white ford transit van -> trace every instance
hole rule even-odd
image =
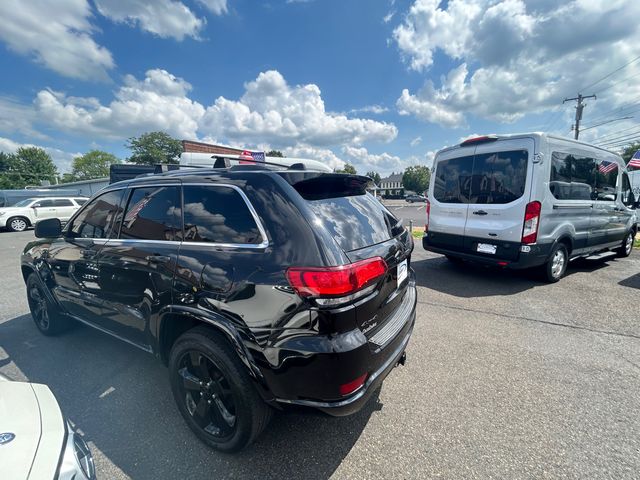
[[[443,149],[436,154],[429,189],[426,224],[423,245],[425,249],[446,255],[451,260],[471,260],[511,268],[541,267],[546,279],[551,282],[558,281],[565,273],[569,260],[607,250],[613,250],[622,257],[630,255],[638,223],[635,209],[638,205],[623,160],[614,153],[582,142],[540,133],[513,135],[485,136],[468,139],[458,146]]]

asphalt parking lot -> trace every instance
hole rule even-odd
[[[419,306],[416,326],[408,351],[407,365],[393,370],[378,395],[361,413],[343,419],[297,413],[277,414],[265,434],[252,447],[234,456],[219,454],[204,447],[184,424],[171,398],[165,367],[148,354],[85,327],[53,339],[39,335],[29,316],[19,266],[19,252],[33,236],[32,230],[18,234],[0,232],[0,372],[13,378],[49,384],[67,417],[81,430],[93,451],[100,479],[247,478],[583,478],[638,478],[640,467],[640,252],[627,259],[571,264],[567,277],[553,285],[541,284],[532,275],[452,264],[440,256],[424,252],[418,244],[412,260],[419,286]]]

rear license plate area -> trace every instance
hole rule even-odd
[[[479,243],[478,242],[476,249],[477,252],[480,253],[495,255],[497,250],[497,246],[493,244]]]

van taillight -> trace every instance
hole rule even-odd
[[[287,269],[286,274],[288,281],[298,295],[306,297],[348,297],[374,284],[378,280],[385,275],[387,268],[385,261],[379,256],[349,264],[333,267],[291,267]]]
[[[525,213],[522,237],[522,244],[532,244],[536,242],[540,220],[541,203],[537,201],[527,203]]]
[[[426,203],[426,214],[425,233],[427,233],[428,232],[430,216],[430,202],[427,198]]]

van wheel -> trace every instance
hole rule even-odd
[[[552,250],[549,259],[542,267],[543,278],[550,283],[554,283],[557,282],[565,275],[569,260],[568,250],[564,244],[558,243]]]
[[[28,220],[23,217],[13,217],[8,219],[6,225],[9,230],[15,232],[21,232],[27,229],[29,225]]]
[[[48,299],[40,282],[35,273],[31,273],[28,277],[26,282],[27,288],[28,305],[33,319],[40,332],[47,336],[53,336],[68,330],[71,325],[71,320],[63,315],[57,312]]]
[[[624,258],[628,257],[631,253],[633,248],[634,238],[634,232],[630,230],[625,236],[621,246],[616,251],[617,257]]]
[[[225,452],[237,452],[254,441],[267,425],[272,415],[272,410],[259,396],[246,369],[231,346],[208,327],[197,327],[188,331],[178,338],[171,350],[169,362],[170,383],[174,397],[180,412],[191,430],[205,443],[215,449]]]

